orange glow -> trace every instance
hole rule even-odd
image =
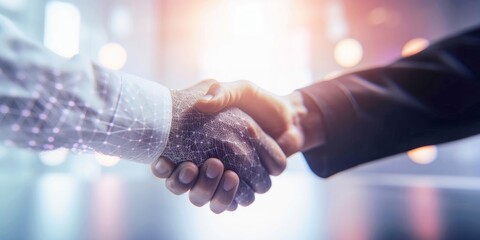
[[[423,50],[428,47],[429,43],[429,41],[423,38],[414,38],[406,43],[402,50],[402,55],[403,57],[407,57],[415,54]]]
[[[247,79],[264,88],[277,94],[286,94],[297,88],[310,84],[312,78],[310,68],[310,49],[308,28],[294,24],[296,20],[291,7],[292,1],[288,0],[271,1],[267,0],[257,0],[255,1],[225,1],[206,1],[209,10],[201,13],[197,22],[201,40],[199,44],[200,68],[199,78],[213,78],[225,81],[232,81],[240,79]]]
[[[416,163],[419,164],[423,165],[432,163],[436,158],[437,156],[437,147],[433,145],[429,146],[426,146],[415,149],[408,151],[407,155],[408,155],[411,160]]]
[[[115,43],[106,43],[100,50],[98,55],[98,59],[101,64],[105,67],[114,70],[119,70],[124,67],[125,64],[127,60],[127,53],[125,49],[119,44]]]
[[[340,66],[345,67],[353,67],[359,64],[363,57],[363,49],[361,44],[356,40],[352,38],[348,38],[342,40],[336,44],[334,51],[334,56],[335,60]]]
[[[369,12],[368,18],[369,22],[373,25],[380,25],[386,22],[387,18],[387,12],[385,8],[382,7],[378,7]]]

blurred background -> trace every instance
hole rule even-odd
[[[330,239],[478,239],[480,216],[480,137],[473,137],[440,146],[428,146],[353,169],[326,180],[313,176],[300,153],[291,157],[286,173],[273,179],[272,191],[258,197],[252,206],[221,215],[212,214],[207,207],[197,208],[190,204],[187,196],[175,196],[166,190],[163,182],[153,177],[148,166],[101,155],[75,155],[63,150],[40,153],[0,146],[0,239]],[[63,1],[37,0],[0,0],[0,13],[10,19],[27,35],[60,55],[68,57],[80,53],[109,68],[135,74],[173,88],[184,88],[206,78],[228,81],[246,79],[278,94],[286,94],[297,88],[349,71],[386,64],[400,57],[414,54],[440,38],[480,24],[480,0],[411,0],[395,1],[373,0],[161,0],[67,0]]]

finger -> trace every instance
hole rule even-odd
[[[286,156],[278,144],[270,137],[262,131],[258,129],[258,138],[253,141],[257,150],[259,156],[262,164],[270,175],[277,176],[282,173],[285,169],[287,163]]]
[[[270,189],[271,183],[270,176],[266,169],[262,164],[255,146],[255,142],[258,137],[257,133],[258,129],[255,125],[251,125],[251,127],[245,128],[247,132],[241,133],[247,136],[249,136],[247,142],[243,142],[249,146],[234,144],[228,145],[231,150],[235,153],[243,153],[241,154],[237,154],[233,156],[233,159],[225,162],[227,169],[233,170],[239,175],[240,179],[246,183],[254,192],[259,193],[264,193]],[[236,201],[240,204],[242,203]]]
[[[177,166],[169,178],[168,177],[165,183],[167,188],[173,193],[179,195],[184,193],[191,189],[191,188],[198,176],[199,171],[197,166],[191,162],[184,162]]]
[[[221,178],[224,171],[224,167],[222,162],[218,159],[210,158],[201,166],[199,175],[197,181],[191,190],[189,194],[190,201],[197,206],[202,206],[211,200],[219,183]]]
[[[290,128],[281,135],[275,140],[278,145],[282,150],[286,156],[290,156],[295,153],[299,151],[302,147],[304,140],[302,139],[303,133],[299,132],[298,128]]]
[[[228,107],[237,107],[249,115],[261,126],[264,131],[275,138],[282,134],[285,128],[290,124],[288,116],[290,111],[287,106],[286,101],[273,94],[266,91],[247,81],[237,81],[229,83],[222,83],[216,82],[212,84],[206,94],[195,103],[195,108],[200,111],[206,113],[213,113],[218,112]]]
[[[230,211],[235,211],[237,209],[238,205],[236,202],[237,201],[233,201],[228,207],[227,210]]]
[[[227,107],[232,107],[237,105],[241,101],[249,101],[252,99],[243,97],[243,96],[251,94],[254,92],[255,86],[247,81],[237,81],[232,83],[219,83],[217,82],[212,84],[207,92],[204,97],[200,98],[195,105],[196,108],[201,111],[207,113],[212,113],[217,112]]]
[[[249,167],[248,173],[243,175],[240,175],[243,180],[248,184],[255,193],[264,193],[268,191],[271,187],[272,185],[270,177],[268,173],[264,167],[259,163],[258,165]],[[256,163],[257,162],[261,161],[258,159],[256,159]]]
[[[234,198],[240,182],[238,175],[234,172],[230,170],[225,171],[218,187],[210,203],[210,208],[214,213],[218,214],[226,210],[231,204]]]
[[[174,170],[175,166],[173,162],[172,163],[169,159],[162,157],[161,156],[158,160],[153,163],[152,162],[151,168],[152,172],[156,177],[161,178],[166,178],[170,177],[170,176]]]
[[[217,83],[217,81],[213,79],[208,79],[201,81],[192,86],[186,89],[193,90],[191,89],[199,90],[203,90],[205,94],[209,88],[210,88],[212,84]]]
[[[255,199],[254,192],[248,184],[242,180],[241,180],[238,188],[237,193],[235,197],[235,202],[242,206],[247,206],[254,202]]]

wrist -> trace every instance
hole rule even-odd
[[[303,135],[304,141],[300,150],[303,151],[307,150],[322,144],[325,140],[325,132],[323,128],[323,122],[320,110],[311,97],[307,94],[301,91],[295,91],[288,96],[288,97],[293,107],[294,113],[296,119],[296,123],[299,127]]]

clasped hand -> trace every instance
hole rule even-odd
[[[269,190],[271,183],[269,175],[278,175],[285,169],[287,156],[315,145],[322,140],[322,136],[314,133],[312,127],[319,126],[319,114],[308,114],[316,109],[311,101],[302,96],[298,91],[284,97],[278,97],[263,90],[246,81],[221,84],[210,79],[191,88],[180,91],[172,91],[173,111],[172,125],[166,149],[158,161],[152,164],[152,171],[158,178],[166,178],[166,186],[172,193],[181,194],[189,191],[190,201],[197,206],[202,206],[210,201],[210,207],[213,212],[220,213],[226,210],[234,211],[238,204],[246,206],[254,202],[254,193],[263,193]]]

